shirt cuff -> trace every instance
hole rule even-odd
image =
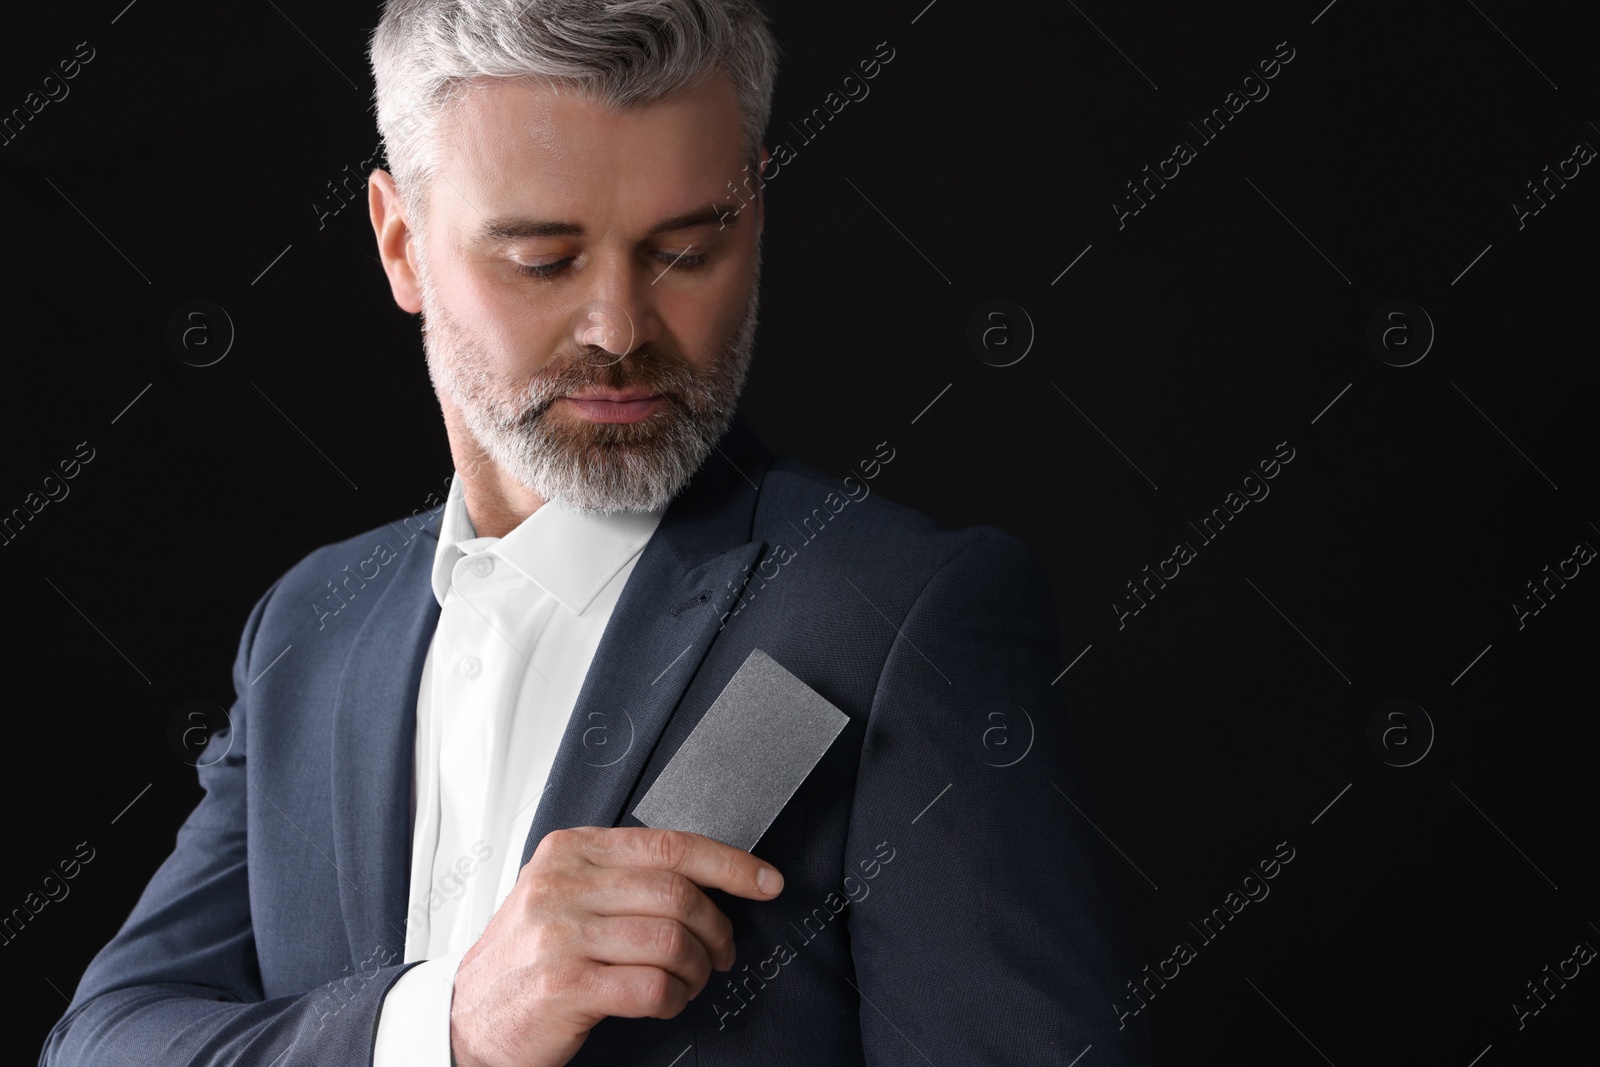
[[[464,952],[424,961],[407,970],[389,989],[380,1008],[374,1047],[373,1067],[451,1067],[450,1014],[455,974]]]

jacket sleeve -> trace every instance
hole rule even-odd
[[[39,1060],[41,1067],[216,1065],[286,1067],[290,1064],[370,1064],[378,1011],[388,987],[408,968],[404,964],[371,970],[292,995],[265,1001],[257,963],[247,880],[247,741],[253,642],[276,582],[254,607],[245,628],[233,669],[235,694],[227,729],[213,734],[206,752],[226,747],[226,755],[197,769],[204,796],[179,829],[174,850],[156,871],[122,928],[89,964],[66,1011],[50,1032]]]
[[[1083,1063],[1144,1067],[1151,1061],[1145,1017],[1120,1018],[1114,1004],[1136,974],[1126,920],[1092,805],[1059,689],[1059,636],[1047,572],[1022,541],[993,527],[979,527],[980,536],[958,549],[931,578],[906,612],[883,666],[866,727],[846,849],[849,931],[861,1002],[859,1021],[868,1065],[1071,1063],[1092,1046]]]

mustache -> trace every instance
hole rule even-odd
[[[640,350],[620,358],[595,345],[573,355],[557,357],[531,377],[520,393],[525,408],[520,419],[529,422],[540,417],[557,399],[589,388],[616,391],[643,389],[662,394],[670,403],[683,405],[686,397],[697,393],[701,386],[699,377],[691,366],[681,358],[664,352]]]

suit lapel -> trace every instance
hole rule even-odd
[[[562,738],[522,854],[524,865],[545,835],[557,828],[616,825],[666,726],[719,629],[722,615],[766,545],[750,539],[758,486],[773,456],[737,414],[716,450],[669,507],[627,581],[601,639]]]
[[[774,457],[737,413],[715,451],[670,505],[641,555],[613,611],[571,714],[525,844],[523,864],[548,832],[559,827],[615,825],[659,738],[716,634],[722,617],[766,544],[750,539],[758,486]],[[441,507],[418,536],[399,549],[392,576],[367,615],[346,659],[334,710],[331,776],[334,849],[342,911],[353,960],[370,958],[376,945],[397,946],[396,959],[403,955],[411,843],[410,824],[417,700],[422,667],[441,613],[430,582]]]
[[[422,668],[441,611],[430,582],[441,506],[419,534],[398,548],[395,569],[366,616],[347,657],[334,711],[331,777],[335,865],[338,869],[341,906],[353,960],[371,958],[377,945],[395,946],[395,962],[403,956],[411,845],[410,823],[417,699]]]

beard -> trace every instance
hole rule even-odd
[[[739,325],[703,370],[660,346],[642,346],[620,357],[597,345],[558,354],[523,383],[498,371],[494,357],[437,299],[424,254],[419,257],[419,281],[423,306],[423,335],[429,373],[436,390],[450,396],[480,449],[516,481],[547,501],[559,498],[573,510],[604,513],[653,511],[666,505],[690,480],[730,425],[749,368],[757,320],[761,258],[758,240],[751,291]],[[657,409],[633,423],[597,422],[551,409],[559,398],[588,389],[615,391],[641,389],[662,396]]]

